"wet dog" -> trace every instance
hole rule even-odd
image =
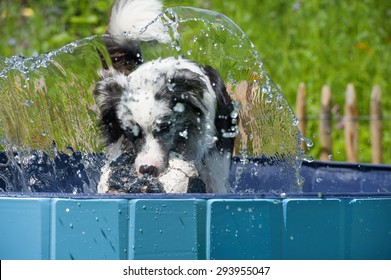
[[[227,181],[237,127],[237,116],[235,107],[228,94],[219,73],[210,66],[204,66],[182,57],[170,57],[144,62],[139,41],[148,40],[161,40],[163,27],[158,26],[139,31],[161,13],[162,6],[159,0],[118,0],[112,8],[106,41],[106,46],[112,62],[111,68],[103,60],[103,68],[100,72],[101,80],[97,83],[94,91],[96,102],[100,110],[100,126],[106,147],[107,159],[98,188],[99,192],[208,192],[225,193],[230,191]],[[119,36],[125,32],[136,32],[137,36],[125,37]]]

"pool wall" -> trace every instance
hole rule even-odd
[[[316,197],[260,198],[204,196],[197,197],[184,195],[166,199],[159,197],[138,198],[84,197],[27,197],[21,195],[14,197],[0,197],[0,259],[197,259],[391,259],[391,197]]]

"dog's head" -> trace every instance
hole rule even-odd
[[[101,71],[102,80],[97,83],[95,90],[96,100],[101,112],[101,130],[108,149],[112,146],[134,154],[136,171],[141,175],[146,174],[157,175],[167,167],[169,152],[180,154],[187,160],[200,164],[204,156],[210,149],[215,148],[222,152],[232,152],[234,138],[225,136],[225,134],[236,131],[236,118],[232,112],[234,108],[218,73],[210,67],[203,67],[192,61],[185,59],[166,58],[148,62],[141,65],[127,76],[111,68]]]

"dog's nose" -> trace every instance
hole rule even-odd
[[[150,165],[141,165],[139,169],[139,172],[140,174],[151,175],[155,177],[158,175],[158,168],[156,166]]]

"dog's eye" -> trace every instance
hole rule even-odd
[[[162,123],[157,123],[156,126],[156,131],[159,132],[164,132],[169,131],[170,127],[171,127],[171,123],[167,122],[160,122]]]

